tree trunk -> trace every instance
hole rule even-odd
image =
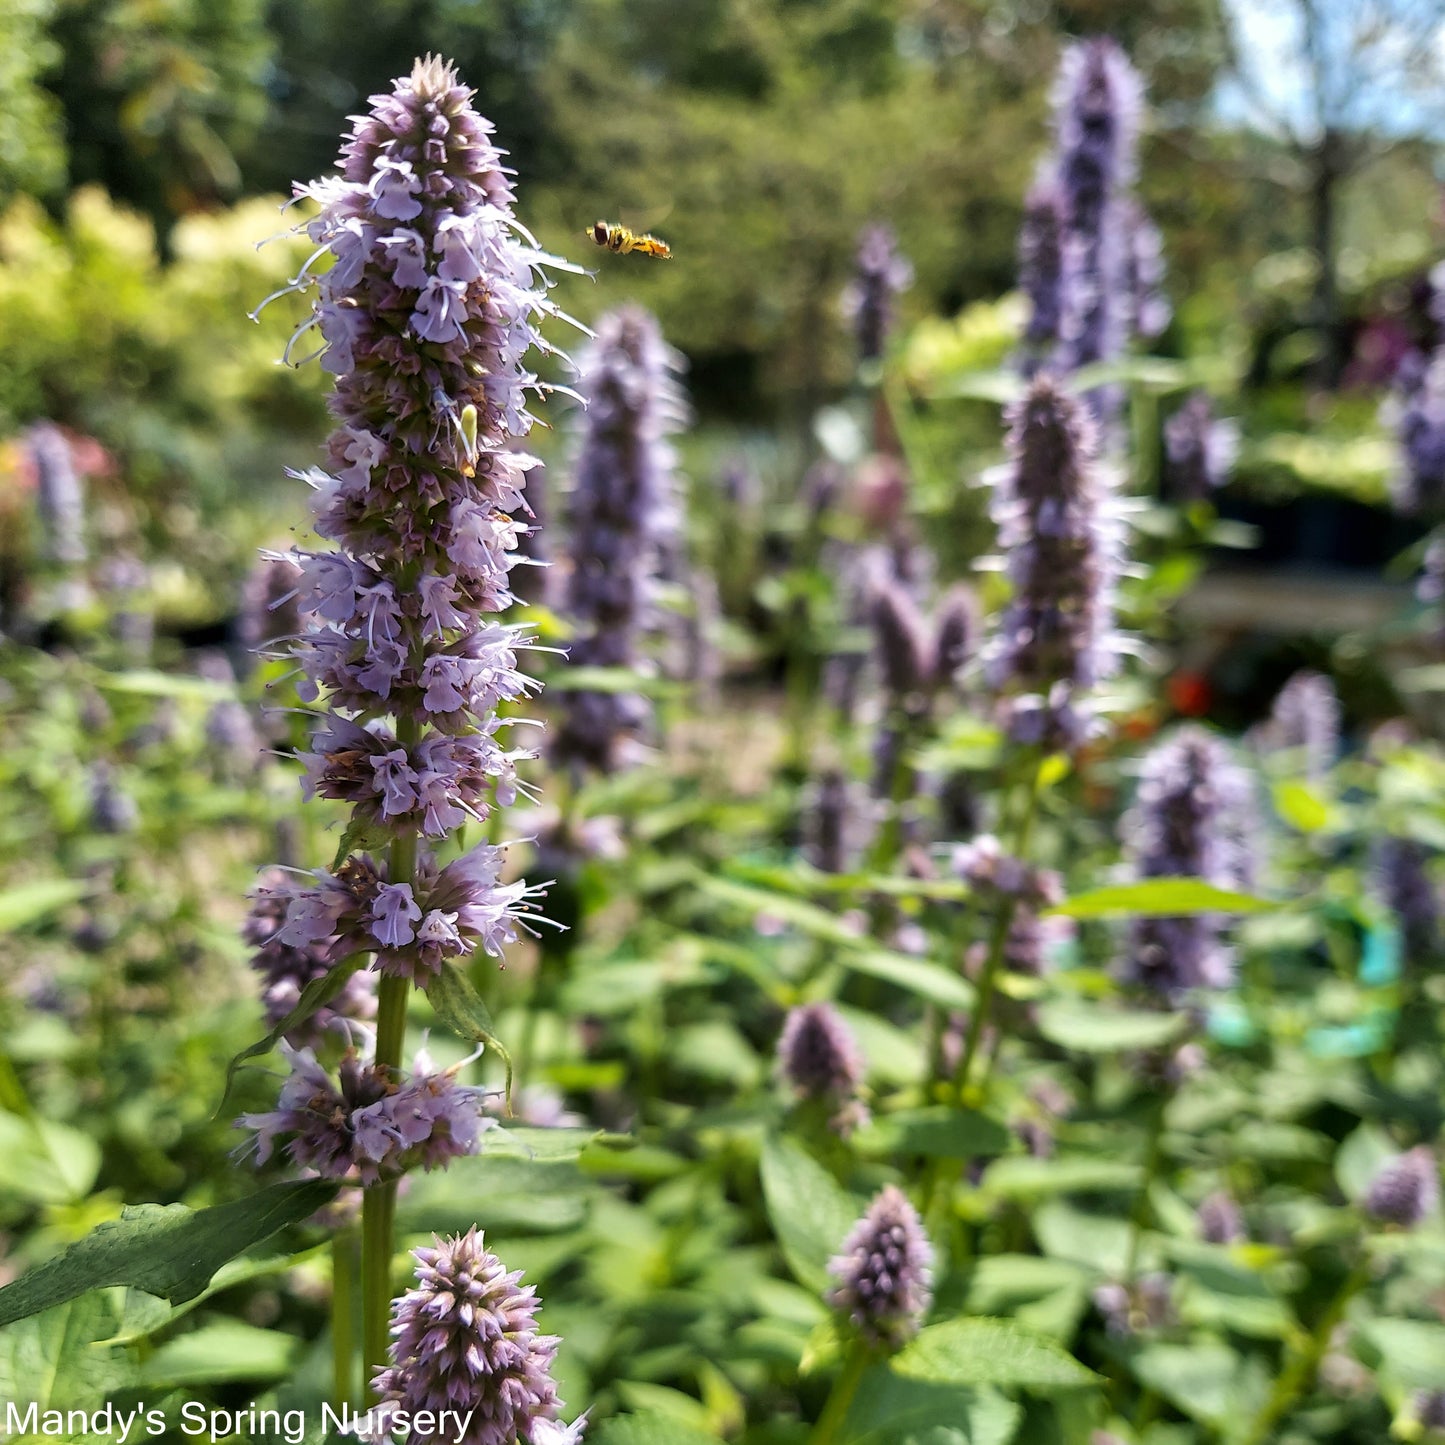
[[[1326,128],[1310,154],[1311,177],[1310,181],[1311,247],[1315,253],[1317,270],[1310,310],[1309,322],[1319,336],[1320,354],[1315,370],[1317,382],[1325,389],[1332,390],[1338,386],[1346,362],[1344,329],[1337,280],[1337,192],[1342,175],[1340,138],[1334,130]]]

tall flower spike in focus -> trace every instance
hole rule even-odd
[[[677,377],[682,359],[664,342],[655,319],[640,307],[626,306],[604,315],[579,362],[579,389],[587,401],[570,508],[571,569],[566,592],[566,609],[578,631],[568,650],[571,666],[637,669],[644,634],[655,622],[655,593],[664,546],[678,529],[676,455],[668,438],[682,427],[687,411]],[[576,690],[568,694],[549,752],[555,764],[606,771],[616,767],[649,726],[653,712],[647,699],[635,693]]]
[[[875,224],[864,229],[858,240],[854,277],[845,290],[842,300],[844,313],[853,324],[859,362],[866,363],[878,361],[884,356],[894,320],[895,296],[913,283],[912,265],[898,250],[896,237],[890,226]]]
[[[475,1229],[415,1250],[416,1284],[392,1304],[390,1363],[376,1374],[375,1385],[384,1409],[403,1410],[414,1418],[419,1412],[473,1411],[464,1433],[447,1437],[455,1445],[533,1445],[579,1439],[579,1430],[555,1425],[561,1406],[551,1371],[559,1340],[537,1331],[535,1288],[521,1284],[521,1271],[508,1272],[499,1258],[486,1249],[483,1236]]]
[[[509,570],[526,506],[522,493],[531,459],[508,445],[532,425],[525,394],[538,385],[521,358],[542,342],[536,324],[554,311],[545,296],[547,258],[522,235],[512,213],[512,187],[490,133],[450,66],[428,58],[358,119],[340,157],[341,176],[297,189],[322,207],[305,229],[334,262],[315,282],[323,366],[337,376],[327,467],[303,474],[314,489],[316,529],[333,550],[299,552],[298,609],[308,629],[291,643],[307,701],[324,699],[307,762],[307,791],[351,804],[355,836],[390,845],[391,857],[376,879],[371,946],[384,948],[387,973],[424,982],[435,973],[435,957],[470,953],[445,911],[418,912],[418,836],[434,841],[512,801],[517,751],[504,744],[498,709],[534,688],[517,664],[524,639],[492,617],[510,604]],[[289,919],[332,917],[358,901],[326,880],[293,896]],[[505,890],[485,869],[473,871],[467,905],[475,913]]]
[[[1188,725],[1158,745],[1145,757],[1136,806],[1124,821],[1123,836],[1134,841],[1133,871],[1138,878],[1189,877],[1229,890],[1246,886],[1254,868],[1249,849],[1252,784],[1248,773],[1236,763],[1225,744],[1201,727]],[[1125,973],[1172,1005],[1192,989],[1227,987],[1232,978],[1232,956],[1222,940],[1222,921],[1211,915],[1152,917],[1138,919],[1131,929]]]
[[[277,941],[302,950],[321,944],[331,962],[370,952],[380,973],[372,1082],[385,1091],[377,1127],[366,1114],[348,1161],[363,1178],[362,1306],[364,1359],[373,1366],[384,1357],[396,1172],[475,1148],[477,1135],[455,1090],[420,1068],[409,1079],[401,1073],[409,985],[426,986],[480,949],[498,955],[532,905],[526,884],[502,883],[501,850],[485,842],[439,869],[431,850],[467,824],[483,825],[516,797],[516,762],[532,755],[507,742],[504,709],[535,689],[517,659],[528,640],[496,618],[514,601],[509,578],[528,511],[523,490],[532,459],[512,446],[532,425],[527,393],[542,389],[523,359],[543,343],[538,324],[559,314],[547,298],[548,266],[565,264],[540,252],[513,214],[513,186],[491,133],[450,64],[429,56],[354,119],[335,176],[295,189],[320,209],[303,228],[319,248],[287,289],[316,292],[312,315],[292,339],[288,354],[313,327],[319,331],[321,365],[336,377],[325,466],[298,475],[313,487],[314,526],[330,550],[296,550],[301,631],[290,648],[300,670],[299,696],[316,709],[311,749],[305,753],[305,790],[351,807],[342,851],[374,847],[384,862],[356,850],[292,895]],[[302,1058],[278,1114],[255,1122],[264,1139],[289,1128],[302,1141],[318,1131],[312,1098],[334,1108],[334,1091]]]
[[[844,1242],[841,1253],[828,1264],[833,1284],[827,1296],[828,1303],[847,1316],[869,1345],[898,1349],[916,1334],[931,1304],[932,1248],[916,1210],[899,1189],[888,1184],[876,1196]]]
[[[1085,408],[1048,375],[1040,375],[1009,413],[1009,463],[999,470],[991,509],[1013,590],[989,648],[987,674],[990,684],[1004,696],[1005,727],[1014,741],[1060,749],[1077,747],[1091,730],[1086,692],[1116,670],[1120,648],[1114,625],[1114,588],[1122,557],[1122,530],[1108,489],[1095,464],[1097,431]]]

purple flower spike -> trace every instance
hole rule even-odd
[[[1113,624],[1113,593],[1122,551],[1122,535],[1107,488],[1095,468],[1096,428],[1084,408],[1048,375],[1039,376],[1009,414],[1011,462],[1000,472],[992,509],[1013,590],[989,649],[987,674],[993,687],[1006,694],[1005,721],[1013,740],[1056,748],[1076,747],[1089,733],[1089,710],[1083,694],[1115,671],[1120,648]]]
[[[546,350],[538,325],[557,311],[547,299],[548,267],[564,264],[538,251],[514,218],[512,182],[486,123],[451,66],[429,56],[355,119],[334,177],[296,189],[320,208],[304,229],[319,249],[292,287],[315,292],[313,314],[301,331],[320,333],[322,365],[336,377],[326,464],[303,475],[314,491],[315,529],[332,549],[268,555],[252,586],[246,633],[253,642],[281,639],[300,669],[300,697],[318,707],[310,750],[303,752],[306,792],[349,804],[356,834],[377,847],[394,839],[441,839],[469,822],[483,823],[516,795],[516,763],[531,753],[507,745],[500,710],[536,690],[518,663],[528,640],[494,618],[514,601],[509,579],[529,512],[523,493],[533,460],[514,445],[533,425],[526,401],[539,384],[523,360],[534,346]],[[376,951],[381,969],[426,984],[444,959],[500,947],[525,888],[439,872],[423,847],[414,877],[388,880],[360,856],[291,896],[278,944],[335,962],[349,951]]]
[[[1196,1216],[1201,1238],[1208,1243],[1218,1245],[1232,1244],[1244,1240],[1246,1236],[1242,1215],[1237,1204],[1230,1195],[1221,1190],[1208,1196],[1199,1204]]]
[[[1418,1226],[1435,1210],[1439,1199],[1439,1167],[1431,1150],[1424,1146],[1418,1146],[1386,1164],[1375,1177],[1368,1189],[1363,1202],[1366,1213],[1376,1222],[1408,1229]]]
[[[1144,761],[1137,803],[1124,826],[1124,836],[1134,840],[1134,870],[1139,878],[1190,877],[1227,889],[1247,886],[1254,869],[1250,850],[1253,791],[1249,775],[1235,762],[1226,745],[1202,728],[1188,725],[1154,748]],[[1172,1004],[1193,989],[1227,987],[1232,978],[1232,955],[1221,939],[1222,921],[1209,915],[1138,919],[1131,931],[1126,974]]]
[[[1264,743],[1270,750],[1292,753],[1299,758],[1305,776],[1314,781],[1322,779],[1334,764],[1340,751],[1341,707],[1334,685],[1328,676],[1308,669],[1294,674],[1281,689],[1273,704],[1269,721],[1262,730]]]
[[[1376,874],[1380,894],[1393,915],[1399,928],[1407,961],[1416,966],[1425,965],[1441,948],[1440,897],[1427,867],[1430,855],[1424,846],[1412,839],[1387,836],[1379,840],[1376,850]]]
[[[1419,1390],[1414,1396],[1412,1407],[1415,1418],[1422,1427],[1437,1431],[1445,1431],[1445,1389]]]
[[[1166,493],[1173,502],[1184,504],[1206,500],[1226,481],[1238,448],[1238,428],[1233,421],[1215,418],[1212,405],[1206,393],[1195,391],[1167,422],[1164,428],[1165,456],[1164,480]]]
[[[1438,351],[1428,363],[1421,358],[1401,367],[1399,393],[1395,406],[1397,433],[1401,451],[1399,468],[1394,481],[1394,501],[1398,509],[1410,515],[1437,519],[1445,510],[1445,355]]]
[[[891,1185],[882,1188],[844,1242],[842,1252],[830,1262],[829,1271],[834,1283],[827,1296],[830,1305],[845,1314],[869,1344],[898,1349],[916,1334],[931,1304],[931,1271],[933,1252],[917,1212],[900,1190]]]
[[[631,305],[608,314],[598,322],[596,338],[581,358],[579,390],[588,399],[571,503],[571,567],[565,606],[578,631],[568,650],[572,666],[637,669],[644,632],[657,624],[656,593],[664,552],[677,534],[677,457],[669,439],[682,425],[686,407],[676,376],[682,361],[664,342],[654,317]],[[619,765],[649,727],[653,711],[647,699],[635,693],[572,691],[549,753],[556,763],[605,771]]]
[[[898,252],[896,235],[885,224],[866,227],[859,238],[854,276],[843,296],[843,312],[853,322],[859,360],[864,363],[877,361],[884,356],[894,319],[894,297],[912,283],[913,271],[909,261]]]
[[[1020,285],[1030,304],[1022,366],[1029,375],[1045,364],[1065,373],[1119,356],[1132,336],[1155,337],[1163,331],[1172,313],[1163,292],[1164,268],[1160,235],[1132,193],[1142,93],[1141,79],[1115,41],[1101,37],[1070,45],[1064,54],[1054,92],[1055,145],[1026,199],[1019,241]],[[1100,416],[1114,408],[1113,389],[1091,393],[1090,406]]]
[[[777,1057],[779,1074],[798,1100],[821,1102],[835,1111],[830,1122],[835,1131],[845,1136],[868,1119],[867,1109],[857,1097],[864,1075],[864,1059],[851,1031],[831,1005],[820,1002],[795,1007],[787,1015],[779,1041]]]
[[[569,1428],[556,1423],[561,1406],[551,1371],[559,1339],[538,1333],[535,1288],[521,1284],[521,1271],[508,1272],[476,1228],[412,1252],[417,1264],[415,1285],[392,1303],[390,1364],[378,1370],[373,1384],[384,1405],[410,1413],[471,1411],[470,1420],[454,1445],[560,1445],[580,1439],[581,1421]]]
[[[1030,314],[1023,336],[1032,352],[1056,341],[1060,333],[1063,303],[1062,282],[1062,252],[1066,213],[1065,197],[1055,178],[1047,173],[1036,181],[1025,200],[1023,221],[1019,236],[1019,284],[1030,304]]]

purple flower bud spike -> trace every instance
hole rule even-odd
[[[841,1253],[830,1262],[829,1272],[834,1283],[827,1296],[829,1304],[847,1316],[860,1335],[872,1345],[898,1349],[916,1334],[932,1302],[931,1271],[933,1252],[917,1212],[901,1191],[890,1185],[881,1190],[845,1240]]]
[[[551,1371],[559,1339],[538,1332],[535,1288],[521,1284],[521,1271],[508,1272],[500,1259],[486,1248],[482,1234],[475,1229],[415,1250],[416,1283],[392,1303],[390,1363],[376,1372],[374,1387],[385,1404],[414,1416],[421,1412],[471,1412],[466,1428],[453,1445],[570,1445],[580,1439],[582,1420],[567,1428],[556,1421],[562,1407]]]

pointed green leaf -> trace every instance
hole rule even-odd
[[[841,1438],[849,1445],[938,1445],[962,1441],[969,1445],[1005,1445],[1014,1438],[1023,1413],[1021,1407],[991,1389],[972,1389],[946,1383],[903,1377],[878,1364],[866,1373],[848,1412]]]
[[[94,891],[95,884],[87,880],[52,878],[31,881],[0,892],[0,933],[12,932],[39,920]]]
[[[890,1362],[894,1372],[908,1378],[956,1385],[1022,1388],[1041,1394],[1099,1384],[1101,1378],[1081,1364],[1054,1340],[1005,1319],[964,1318],[927,1327]]]
[[[1100,1053],[1154,1049],[1174,1041],[1189,1028],[1189,1020],[1184,1013],[1117,1009],[1076,999],[1055,999],[1042,1004],[1036,1013],[1039,1032],[1047,1041],[1077,1052]]]
[[[452,964],[443,962],[439,972],[426,987],[427,997],[442,1024],[463,1039],[473,1043],[479,1043],[497,1054],[504,1066],[506,1099],[510,1108],[512,1086],[512,1060],[496,1036],[495,1025],[483,1001],[468,978]]]
[[[130,1286],[179,1304],[204,1290],[219,1267],[254,1244],[316,1212],[335,1196],[338,1186],[330,1180],[278,1183],[238,1201],[197,1211],[178,1204],[163,1206],[147,1204],[125,1208],[118,1219],[102,1224],[55,1259],[37,1267],[0,1290],[0,1327],[91,1291],[115,1285]]]
[[[863,1207],[840,1187],[830,1174],[793,1140],[771,1135],[764,1144],[761,1162],[761,1178],[766,1204],[776,1237],[791,1269],[802,1285],[821,1293],[827,1286],[827,1263],[840,1249],[845,1237],[863,1213]]]
[[[945,1106],[933,1106],[896,1112],[879,1118],[855,1136],[854,1143],[861,1153],[875,1155],[919,1155],[935,1158],[970,1159],[983,1155],[1000,1154],[1009,1147],[1011,1136],[1002,1124],[976,1111]]]
[[[1142,880],[1128,884],[1107,886],[1081,893],[1046,911],[1046,916],[1085,918],[1124,916],[1175,917],[1209,913],[1235,914],[1263,912],[1278,907],[1276,903],[1253,895],[1219,888],[1196,878],[1167,877]]]

